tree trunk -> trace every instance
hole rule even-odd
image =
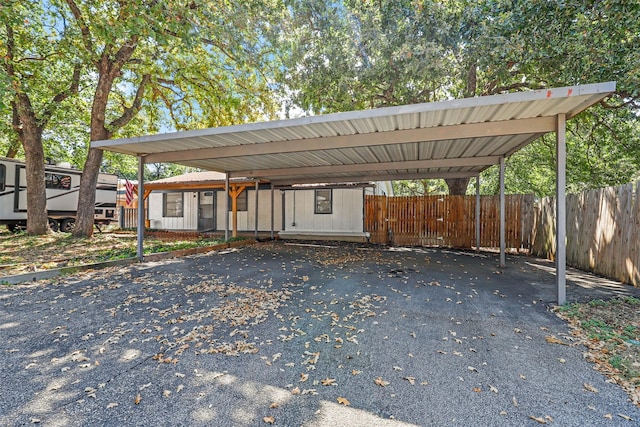
[[[470,179],[471,178],[450,178],[445,180],[448,187],[450,195],[465,195]]]
[[[85,163],[80,185],[76,223],[72,233],[74,237],[92,237],[95,211],[95,196],[98,177],[104,151],[90,148]],[[110,138],[111,134],[106,127],[106,107],[115,76],[111,72],[111,65],[108,61],[108,55],[103,54],[102,60],[97,64],[99,76],[93,101],[90,122],[90,141],[105,140]]]
[[[103,151],[97,149],[91,148],[88,153],[80,183],[76,222],[72,234],[76,237],[92,237],[93,233],[96,189],[99,172],[103,156]]]

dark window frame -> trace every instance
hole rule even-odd
[[[314,192],[314,214],[333,214],[333,189],[315,189]],[[321,204],[326,205],[327,201],[319,199],[319,194],[328,192],[328,209],[327,206],[321,207]]]
[[[6,167],[4,164],[0,164],[0,191],[4,191],[5,190],[6,180]]]
[[[162,202],[163,216],[165,218],[184,218],[184,192],[164,192],[163,195],[163,204]],[[180,195],[180,207],[179,209],[176,207],[174,215],[172,211],[170,215],[167,208],[168,199],[168,195]]]

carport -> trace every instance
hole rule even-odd
[[[505,266],[504,159],[549,131],[556,132],[557,163],[556,172],[556,231],[556,276],[558,305],[566,301],[566,220],[565,197],[566,153],[566,121],[593,105],[615,91],[615,82],[600,83],[480,97],[331,114],[283,120],[92,142],[91,147],[137,156],[139,160],[138,177],[138,194],[144,194],[143,169],[145,163],[168,162],[225,173],[227,192],[230,178],[244,177],[272,183],[272,191],[276,186],[309,183],[339,183],[431,178],[449,178],[478,177],[481,172],[493,165],[500,164],[500,265]],[[139,206],[138,221],[138,256],[142,258],[144,210]],[[228,237],[228,206],[225,231]]]

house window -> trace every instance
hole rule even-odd
[[[51,173],[45,173],[45,184],[47,189],[58,189],[69,190],[71,187],[71,177],[68,175],[57,174]]]
[[[0,165],[0,191],[4,191],[5,187],[6,173],[6,169],[5,165]]]
[[[163,217],[183,217],[183,193],[179,192],[175,192],[173,193],[163,193]]]
[[[315,214],[332,214],[332,189],[315,189]]]
[[[248,211],[248,191],[246,190],[241,193],[238,196],[236,200],[237,200],[237,211]],[[229,197],[229,210],[231,213],[232,209],[232,200],[230,196]]]

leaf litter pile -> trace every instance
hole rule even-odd
[[[585,358],[594,364],[596,369],[606,375],[614,382],[626,390],[635,404],[640,406],[640,299],[629,297],[606,301],[595,300],[582,304],[572,304],[556,309],[558,315],[569,322],[573,335],[589,349],[585,354]]]

